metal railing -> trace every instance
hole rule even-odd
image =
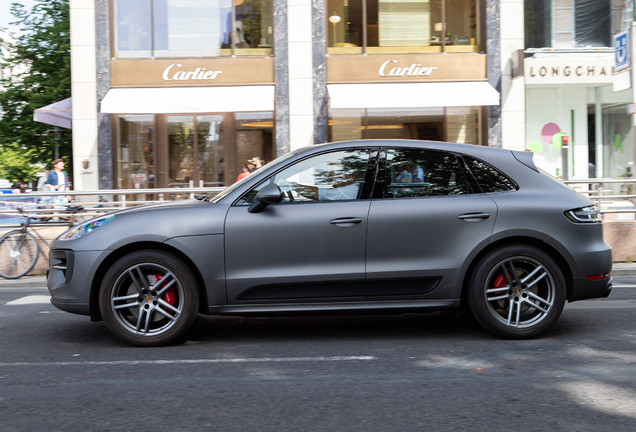
[[[27,198],[39,198],[38,203],[20,202],[15,202],[11,199],[5,200],[0,199],[0,214],[30,217],[30,219],[44,220],[67,218],[70,214],[63,208],[67,207],[81,205],[85,210],[74,215],[84,220],[106,213],[126,208],[187,198],[193,199],[198,194],[212,197],[226,189],[222,187],[191,187],[189,188],[136,189],[116,189],[88,191],[40,192],[32,192],[21,194],[6,194],[6,198],[22,199]],[[84,197],[94,197],[97,199],[68,203],[44,202],[45,199],[59,196]],[[145,195],[156,196],[158,199],[150,199],[134,200],[129,199],[130,195],[134,196]],[[3,223],[0,218],[0,229],[22,226],[18,223]]]
[[[636,205],[636,194],[631,194],[607,195],[615,192],[611,189],[603,189],[603,184],[623,184],[632,185],[636,188],[636,178],[617,179],[613,178],[594,178],[588,179],[566,180],[562,182],[568,185],[588,185],[589,190],[578,190],[576,191],[587,196],[598,203],[602,213],[636,213],[636,208],[632,209],[603,209],[601,204],[612,204],[616,202],[624,201]]]

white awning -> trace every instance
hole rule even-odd
[[[499,105],[499,94],[488,82],[446,82],[444,83],[388,83],[366,84],[328,84],[328,89],[330,101],[330,108],[416,108],[439,107],[478,106]]]
[[[72,98],[69,98],[62,100],[35,110],[33,114],[33,119],[38,122],[60,127],[71,129],[72,125]]]
[[[122,88],[110,89],[101,103],[101,113],[109,113],[143,114],[152,113],[188,113],[229,112],[274,111],[274,86],[228,86],[226,87],[182,87],[160,88]]]

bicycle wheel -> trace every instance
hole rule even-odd
[[[7,233],[0,239],[0,276],[9,279],[16,279],[21,277],[28,273],[34,266],[37,260],[39,250],[36,240],[30,233],[19,230],[15,230]]]

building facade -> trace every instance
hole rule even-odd
[[[523,0],[202,0],[71,0],[71,34],[75,186],[82,190],[199,186],[226,186],[234,182],[247,162],[255,156],[267,161],[297,148],[325,142],[355,139],[398,138],[436,140],[525,149],[525,80],[513,79],[512,53],[523,47]]]
[[[632,177],[635,154],[633,123],[633,115],[628,112],[629,104],[634,101],[632,90],[624,86],[618,85],[615,67],[613,35],[631,27],[634,20],[633,2],[622,0],[542,0],[525,3],[526,27],[523,75],[526,85],[526,146],[535,153],[535,164],[557,177],[572,179]],[[617,193],[628,193],[629,187],[620,185],[607,185]]]

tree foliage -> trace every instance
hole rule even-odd
[[[9,180],[10,182],[23,181],[27,184],[29,180],[35,179],[37,174],[41,169],[39,165],[34,165],[29,161],[30,151],[21,151],[8,147],[2,146],[4,147],[0,147],[0,178]]]
[[[69,0],[39,0],[30,12],[22,4],[12,3],[11,13],[17,20],[12,23],[18,25],[25,31],[16,38],[15,43],[1,42],[11,54],[0,61],[3,73],[0,79],[0,111],[2,116],[0,120],[0,144],[3,149],[12,149],[18,152],[31,164],[39,163],[46,164],[53,160],[55,143],[52,126],[33,121],[34,110],[71,96],[70,39]],[[60,156],[72,163],[72,143],[70,130],[63,129],[60,142]],[[19,71],[26,62],[27,67],[25,71],[12,74],[8,71]]]

